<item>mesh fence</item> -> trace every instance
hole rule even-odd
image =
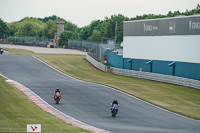
[[[68,48],[73,49],[77,49],[82,50],[82,41],[78,40],[68,40]]]
[[[45,46],[49,43],[49,39],[47,38],[32,37],[21,37],[11,36],[6,39],[10,42],[13,42],[15,44],[28,45],[32,45]]]
[[[114,49],[116,48],[116,45],[104,44],[99,43],[95,42],[87,41],[83,40],[85,41],[75,40],[69,40],[68,43],[68,48],[77,49],[84,51],[89,52],[89,55],[93,57],[95,59],[99,61],[104,61],[106,53],[107,48]]]

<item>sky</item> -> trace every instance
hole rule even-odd
[[[0,17],[3,21],[8,23],[20,20],[25,17],[33,17],[42,18],[54,15],[56,15],[81,27],[85,26],[90,24],[92,20],[104,20],[105,16],[110,17],[113,15],[121,14],[129,18],[136,17],[136,15],[151,14],[161,14],[166,15],[170,11],[176,11],[185,12],[187,8],[189,10],[196,8],[197,4],[200,4],[200,0],[0,0]]]

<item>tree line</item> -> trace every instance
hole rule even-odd
[[[114,39],[115,37],[115,31],[117,27],[116,43],[121,43],[123,40],[123,22],[126,21],[138,20],[151,19],[164,18],[169,17],[173,17],[183,15],[187,16],[192,15],[199,14],[200,12],[200,4],[197,4],[196,8],[191,10],[187,10],[184,12],[175,11],[173,12],[169,11],[167,15],[163,15],[159,14],[160,15],[150,14],[145,14],[141,16],[137,16],[133,18],[129,18],[121,14],[115,15],[110,16],[112,17],[107,17],[106,16],[104,20],[93,20],[89,25],[79,28],[77,25],[63,19],[55,15],[43,18],[40,18],[26,17],[21,20],[17,22],[7,23],[0,19],[0,38],[5,38],[5,36],[27,37],[32,37],[45,38],[52,39],[54,38],[54,34],[57,30],[57,23],[56,25],[57,20],[64,20],[65,22],[65,26],[64,31],[60,36],[59,44],[62,45],[66,45],[68,39],[87,40],[98,42],[103,42],[105,38],[106,39]],[[117,26],[116,28],[116,24],[117,22]]]

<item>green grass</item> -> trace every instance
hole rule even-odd
[[[58,133],[75,132],[77,133],[88,132],[84,130],[79,128],[73,127],[72,125],[64,123],[63,121],[59,119],[44,111],[32,102],[21,92],[7,83],[6,84],[6,79],[0,76],[0,131],[1,133],[5,132],[9,133],[10,132],[18,132],[23,133],[21,132],[26,132],[26,125],[29,124],[41,124],[43,133]]]
[[[31,51],[20,49],[16,49],[4,48],[4,50],[8,51],[13,54],[22,55],[34,55],[35,53]]]
[[[192,117],[190,118],[200,119],[200,90],[188,88],[186,87],[169,84],[140,79],[133,78],[121,76],[113,75],[109,73],[105,73],[100,71],[95,68],[85,60],[85,56],[77,55],[63,55],[43,54],[33,54],[47,63],[65,73],[72,76],[82,80],[89,81],[102,84],[113,87],[117,89],[139,98],[153,104],[171,111],[187,116]],[[30,55],[31,53],[27,53]]]

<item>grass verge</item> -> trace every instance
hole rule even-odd
[[[127,77],[114,75],[106,73],[100,71],[95,68],[85,60],[85,56],[77,55],[65,55],[43,54],[34,54],[30,52],[28,55],[33,55],[39,58],[52,66],[69,75],[82,80],[98,83],[113,87],[117,89],[139,98],[153,104],[171,111],[190,117],[196,119],[200,119],[200,90],[188,88],[186,87],[169,84],[152,81],[141,79]],[[14,49],[15,54],[19,53]],[[27,54],[27,51],[22,53]],[[8,50],[11,52],[13,51]]]
[[[29,124],[41,124],[42,128],[42,132],[47,133],[55,133],[74,132],[89,132],[82,129],[71,126],[73,125],[67,124],[61,120],[44,111],[27,98],[23,93],[18,90],[7,83],[6,84],[6,79],[0,76],[0,131],[1,133],[5,132],[7,133],[12,132],[18,132],[23,133],[21,132],[26,132],[26,125]]]

